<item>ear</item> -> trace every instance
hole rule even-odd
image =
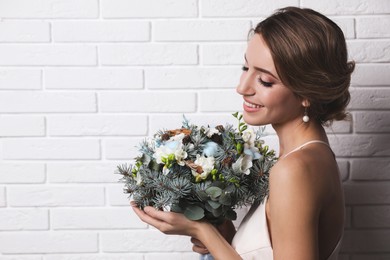
[[[305,107],[310,107],[310,102],[307,98],[303,98],[302,101],[302,106]]]

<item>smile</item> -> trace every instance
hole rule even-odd
[[[259,108],[264,107],[256,104],[250,103],[246,101],[244,101],[245,106],[252,108]]]

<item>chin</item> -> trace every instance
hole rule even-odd
[[[252,114],[248,114],[248,113],[244,111],[243,114],[243,120],[249,125],[256,126],[260,126],[269,124],[270,122],[262,120],[262,118],[258,115]]]

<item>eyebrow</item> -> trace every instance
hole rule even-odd
[[[279,78],[274,75],[269,71],[265,69],[258,67],[254,66],[252,67],[256,70],[270,75],[276,79],[279,80]],[[248,61],[246,57],[246,55],[244,55],[245,60],[248,64]]]

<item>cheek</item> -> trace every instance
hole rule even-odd
[[[298,107],[300,102],[291,92],[285,91],[279,91],[275,92],[271,91],[263,91],[263,96],[265,101],[264,105],[274,109],[288,111],[292,110],[296,107]]]

